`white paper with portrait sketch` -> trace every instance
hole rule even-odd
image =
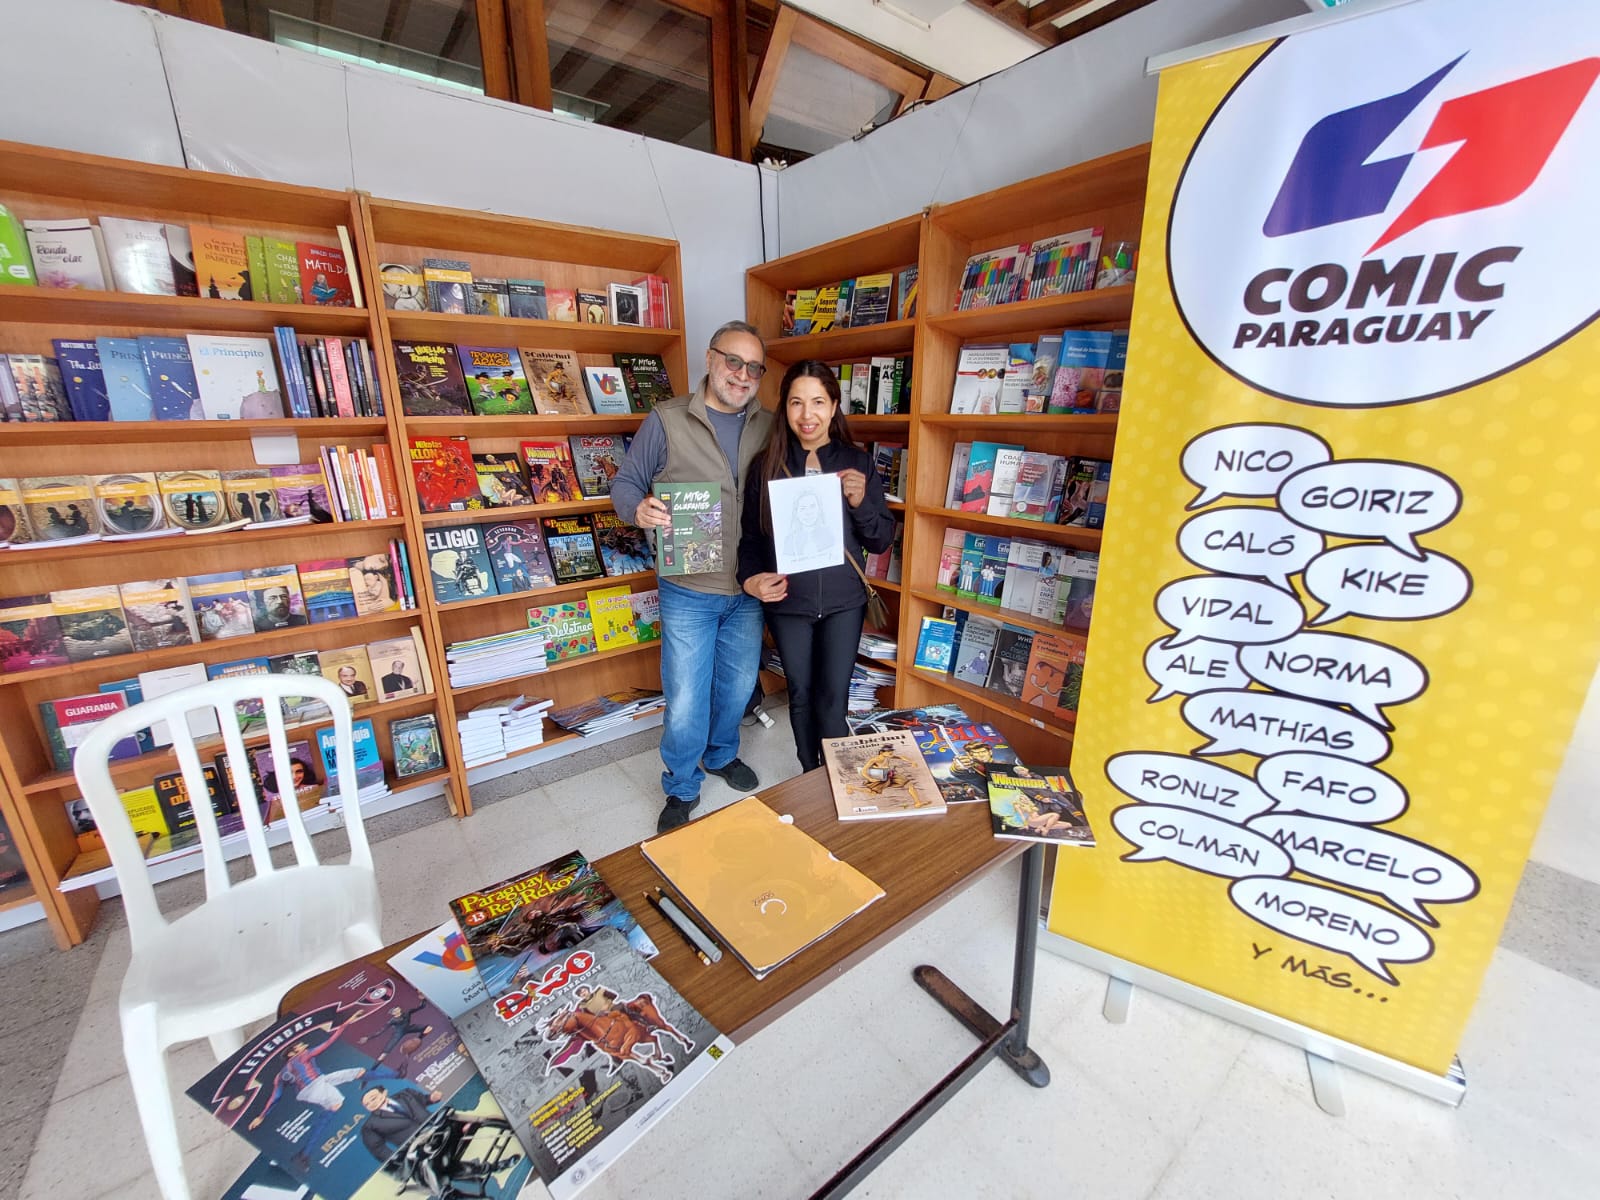
[[[768,484],[777,573],[788,574],[844,564],[845,559],[843,533],[843,500],[840,479],[836,473],[771,480]]]

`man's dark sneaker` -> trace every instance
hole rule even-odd
[[[691,801],[683,801],[668,797],[658,820],[657,833],[665,833],[687,823],[700,801],[698,797]]]
[[[724,765],[715,769],[705,765],[704,770],[709,774],[720,777],[731,787],[738,791],[746,793],[754,791],[760,784],[755,772],[738,758],[734,758]]]

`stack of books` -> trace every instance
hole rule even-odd
[[[545,637],[540,630],[521,629],[450,644],[445,649],[451,687],[462,687],[520,677],[546,669]]]
[[[548,700],[532,700],[522,695],[481,703],[458,721],[465,763],[468,768],[499,760],[543,743],[544,714],[553,704]]]
[[[864,630],[860,637],[858,648],[859,653],[871,658],[892,662],[897,659],[897,642],[894,638],[869,630]]]
[[[549,719],[562,728],[585,737],[593,736],[608,729],[627,723],[665,707],[665,699],[661,692],[648,689],[629,688],[561,709],[548,712]]]
[[[877,690],[881,688],[892,687],[896,681],[894,671],[871,667],[859,662],[853,667],[847,703],[847,712],[863,712],[878,708]]]

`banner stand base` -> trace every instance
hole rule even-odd
[[[1140,987],[1306,1051],[1314,1096],[1319,1106],[1331,1115],[1341,1116],[1346,1112],[1339,1077],[1340,1068],[1354,1069],[1453,1108],[1459,1106],[1465,1097],[1466,1079],[1458,1058],[1445,1075],[1438,1075],[1280,1017],[1042,929],[1038,947],[1109,976],[1103,1014],[1109,1023],[1126,1023],[1134,987]]]

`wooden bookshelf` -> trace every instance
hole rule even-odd
[[[562,440],[583,434],[632,434],[644,419],[640,414],[477,416],[410,416],[401,411],[393,345],[408,340],[572,351],[582,366],[609,365],[618,351],[660,354],[677,393],[691,384],[684,337],[683,276],[678,246],[674,241],[541,221],[361,197],[362,230],[368,262],[409,262],[433,256],[469,261],[475,276],[542,279],[547,287],[604,291],[608,282],[630,283],[648,273],[667,279],[671,324],[665,329],[463,314],[396,311],[373,301],[382,351],[379,366],[401,446],[414,436],[466,435],[474,452],[514,454],[524,440]],[[497,696],[523,693],[553,700],[557,708],[628,686],[660,687],[659,643],[600,652],[521,677],[457,689],[449,688],[445,655],[448,644],[525,627],[528,607],[581,600],[588,591],[622,585],[639,592],[655,586],[652,571],[533,591],[439,604],[433,597],[424,553],[418,582],[441,692],[441,735],[450,767],[451,791],[463,816],[472,808],[457,726],[458,714]],[[428,528],[610,511],[609,498],[442,513],[421,513],[409,470],[401,481],[412,538],[423,547]],[[545,746],[569,742],[552,725]]]
[[[945,508],[951,454],[957,441],[1005,441],[1053,454],[1113,458],[1117,414],[980,416],[948,413],[959,350],[964,343],[1026,341],[1067,328],[1126,328],[1132,313],[1133,287],[1121,286],[965,311],[953,308],[963,267],[972,253],[1098,225],[1106,242],[1139,242],[1149,150],[1143,146],[950,204],[763,264],[747,272],[747,315],[766,338],[770,371],[763,400],[775,408],[780,368],[803,358],[846,361],[860,354],[912,353],[912,412],[907,416],[851,416],[852,433],[862,441],[906,441],[910,496],[889,506],[905,521],[901,585],[872,581],[896,615],[900,658],[893,701],[903,707],[954,701],[1004,731],[1025,757],[1048,764],[1067,760],[1074,721],[1070,715],[1042,714],[1010,697],[911,666],[921,619],[950,606],[1082,644],[1087,634],[936,590],[934,584],[945,532],[950,528],[1032,539],[1074,549],[1099,550],[1101,531]],[[901,267],[912,261],[919,266],[918,314],[911,320],[795,338],[779,337],[785,291]]]
[[[313,461],[321,445],[386,446],[395,464],[402,511],[381,519],[0,551],[4,596],[378,552],[393,538],[407,544],[418,608],[0,676],[0,807],[27,864],[32,886],[0,896],[0,910],[39,900],[62,947],[81,942],[94,921],[101,870],[80,850],[64,804],[78,793],[73,774],[54,769],[37,705],[158,667],[193,661],[211,663],[299,649],[327,650],[420,629],[436,685],[428,695],[356,707],[354,717],[373,719],[393,794],[442,789],[458,816],[472,810],[443,647],[450,642],[524,624],[525,608],[620,584],[639,591],[654,585],[652,572],[440,607],[429,585],[424,533],[433,526],[602,511],[608,500],[427,515],[418,511],[406,450],[412,435],[466,434],[479,452],[515,452],[519,441],[634,432],[641,415],[410,418],[401,409],[393,355],[395,340],[420,340],[572,350],[584,365],[608,364],[616,351],[659,353],[679,391],[690,383],[684,345],[682,270],[675,241],[374,198],[0,142],[0,200],[19,218],[112,215],[338,244],[336,227],[348,229],[364,308],[337,308],[0,285],[0,353],[51,353],[50,339],[197,332],[263,336],[280,324],[304,334],[367,339],[372,348],[386,416],[365,418],[0,425],[0,477],[254,466],[259,435],[295,438],[301,461]],[[479,275],[542,278],[548,286],[595,289],[653,272],[668,279],[673,324],[662,329],[385,310],[376,264],[426,255],[468,259]],[[657,642],[561,666],[547,692],[537,678],[467,689],[469,701],[531,685],[561,705],[631,685],[659,686]],[[441,769],[400,780],[389,761],[388,723],[427,712],[437,719],[446,763]],[[114,763],[113,777],[131,788],[173,767],[170,750]],[[198,854],[179,850],[151,868],[163,877],[198,865]],[[579,749],[584,741],[552,728],[544,747]],[[316,724],[291,730],[292,741],[315,736]]]

